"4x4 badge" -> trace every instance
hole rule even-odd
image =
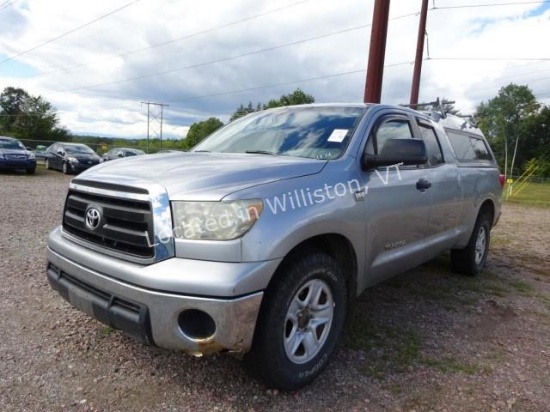
[[[98,228],[100,224],[101,218],[101,211],[94,207],[89,207],[86,212],[85,220],[85,224],[88,229],[94,230]]]

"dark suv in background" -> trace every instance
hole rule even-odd
[[[64,174],[75,173],[79,173],[91,167],[100,163],[100,158],[91,148],[84,144],[74,143],[54,143],[46,150],[45,163],[45,167],[48,169],[54,169],[61,170]]]
[[[34,153],[26,148],[19,140],[10,137],[0,136],[0,170],[13,170],[24,169],[29,174],[34,174],[36,167],[36,161]]]

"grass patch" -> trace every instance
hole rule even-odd
[[[513,281],[509,283],[511,287],[520,293],[520,294],[528,296],[532,296],[534,291],[534,290],[533,286],[526,282],[519,280],[517,281]]]
[[[550,183],[527,183],[517,194],[512,191],[512,195],[507,198],[504,196],[507,202],[527,204],[532,205],[544,207],[550,207]],[[505,187],[505,191],[508,189]]]
[[[364,373],[376,379],[382,379],[386,372],[404,372],[419,358],[422,345],[421,337],[419,333],[407,327],[402,327],[382,325],[374,325],[371,321],[363,319],[356,319],[352,325],[346,337],[345,344],[349,349],[360,350],[367,352],[368,363],[363,369]]]
[[[115,332],[115,329],[107,325],[103,325],[100,330],[100,334],[107,336]]]
[[[465,363],[460,361],[453,357],[444,357],[440,358],[430,358],[422,359],[420,362],[428,366],[439,370],[445,373],[451,372],[458,373],[464,373],[470,375],[480,372],[482,368],[476,365],[470,364]]]

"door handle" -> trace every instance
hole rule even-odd
[[[431,183],[427,180],[423,178],[421,178],[417,181],[416,185],[416,189],[421,191],[422,192],[423,192],[431,187]]]

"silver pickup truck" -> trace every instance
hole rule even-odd
[[[334,351],[355,298],[369,286],[414,267],[450,250],[452,270],[469,275],[479,275],[487,257],[491,228],[498,222],[503,181],[485,138],[477,128],[460,118],[388,105],[326,104],[285,107],[253,113],[221,128],[188,153],[172,153],[122,159],[98,165],[71,180],[61,223],[49,236],[47,276],[52,287],[77,308],[145,343],[198,355],[224,351],[244,354],[245,364],[269,386],[294,390],[310,382],[320,373]]]

